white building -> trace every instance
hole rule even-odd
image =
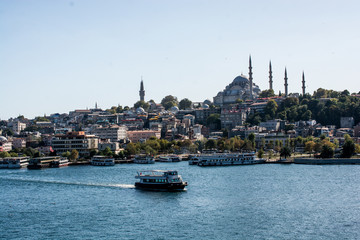
[[[14,123],[13,121],[12,128],[14,132],[19,133],[25,129],[26,128],[26,124],[24,123],[19,122],[21,121],[15,121]]]
[[[78,151],[80,156],[89,156],[91,151],[93,150],[97,150],[98,148],[98,138],[94,135],[85,135],[85,132],[81,131],[77,132],[68,132],[67,134],[61,135],[56,135],[54,140],[53,138],[52,143],[52,147],[57,153],[59,155],[63,153],[68,151],[70,152],[74,149]]]
[[[118,142],[118,141],[126,139],[127,135],[127,128],[124,126],[113,125],[109,127],[100,127],[93,130],[92,133],[93,134],[102,139],[110,139],[111,142]]]
[[[262,127],[266,128],[266,130],[271,131],[279,131],[280,127],[280,120],[276,119],[272,120],[269,120],[265,122],[260,122],[259,126]]]

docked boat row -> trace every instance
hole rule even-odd
[[[220,153],[204,154],[191,156],[191,157],[189,161],[189,165],[208,166],[221,166],[242,165],[248,165],[262,163],[266,160],[260,159],[255,157],[255,152],[247,152],[245,153]]]
[[[29,163],[29,158],[27,157],[8,157],[10,158],[5,158],[0,160],[0,168],[16,169],[23,168],[27,167]]]

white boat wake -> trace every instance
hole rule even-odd
[[[1,179],[14,181],[23,182],[32,182],[41,183],[54,184],[73,185],[84,186],[103,187],[109,187],[114,188],[131,189],[136,187],[132,184],[116,184],[94,183],[90,183],[74,182],[70,182],[51,180],[46,180],[32,179],[28,179],[8,178],[0,178]]]

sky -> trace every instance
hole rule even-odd
[[[307,92],[312,93],[319,88],[332,89],[338,91],[348,90],[352,92],[360,92],[360,16],[358,12],[360,1],[302,0],[253,0],[115,0],[0,0],[0,116],[2,120],[21,115],[30,118],[58,113],[65,113],[77,109],[93,108],[95,104],[104,109],[114,106],[132,106],[139,98],[140,81],[143,77],[146,101],[152,99],[158,102],[167,95],[176,96],[179,100],[187,98],[195,102],[213,98],[240,74],[248,75],[248,59],[251,54],[253,69],[253,81],[263,90],[268,89],[268,66],[271,59],[275,92],[284,92],[284,69],[287,68],[289,92],[301,92],[301,74],[305,72]]]

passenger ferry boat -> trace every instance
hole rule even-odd
[[[180,162],[181,160],[179,156],[175,155],[168,155],[164,156],[159,156],[158,161],[161,162]]]
[[[59,160],[55,160],[50,163],[50,167],[53,168],[57,168],[64,167],[69,165],[69,160],[66,158],[60,158]]]
[[[259,163],[259,159],[255,159],[255,152],[250,152],[246,153],[220,153],[216,154],[200,155],[197,158],[199,159],[198,166],[221,166],[242,165],[247,165]]]
[[[29,163],[27,167],[29,169],[39,169],[46,168],[50,167],[50,166],[53,161],[57,161],[61,159],[60,158],[59,156],[52,156],[48,157],[42,157],[34,158],[30,159]]]
[[[134,159],[134,163],[141,164],[154,164],[155,162],[154,158],[150,156],[136,156]]]
[[[135,187],[139,189],[147,190],[160,191],[177,191],[184,190],[188,183],[183,181],[181,176],[180,175],[179,176],[177,171],[150,170],[145,170],[147,171],[139,171],[135,178],[140,179],[140,181],[135,183]]]
[[[15,157],[11,158],[7,158],[8,162],[8,168],[11,169],[15,169],[24,168],[28,166],[29,162],[29,157]]]
[[[3,169],[8,168],[9,165],[8,160],[9,159],[3,158],[5,159],[0,159],[0,169]]]
[[[93,156],[90,162],[91,165],[98,166],[113,166],[115,165],[115,161],[114,158],[106,156],[98,155],[94,155],[96,156]]]
[[[191,165],[198,165],[199,160],[200,160],[198,155],[193,155],[189,156],[188,164]]]

